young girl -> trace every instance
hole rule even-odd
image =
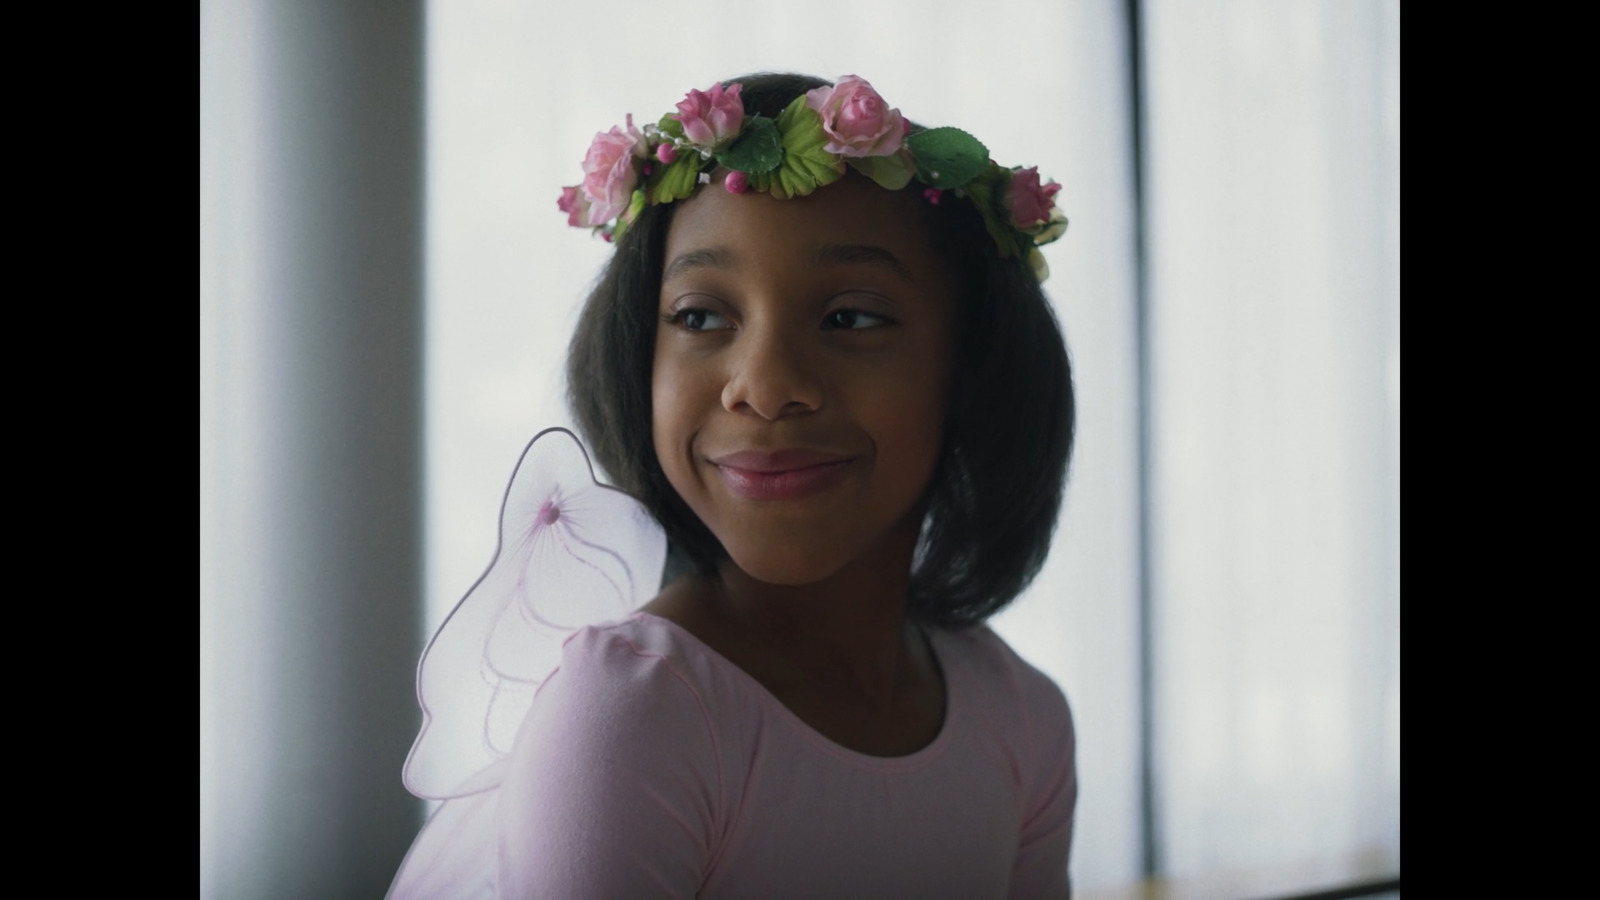
[[[914,127],[861,80],[758,75],[693,92],[656,125],[599,134],[585,161],[586,181],[560,202],[572,224],[600,229],[617,250],[585,308],[569,356],[570,400],[595,459],[661,525],[672,552],[666,587],[633,615],[574,633],[520,725],[509,752],[468,809],[442,812],[428,827],[444,850],[412,851],[391,894],[522,897],[1065,897],[1076,785],[1071,718],[1061,692],[981,624],[1025,588],[1044,560],[1060,503],[1073,432],[1073,399],[1065,344],[1041,288],[1038,248],[1065,227],[1035,169],[1003,169],[965,132]]]

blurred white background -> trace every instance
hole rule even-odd
[[[305,666],[297,636],[326,620],[264,587],[259,572],[296,562],[294,546],[262,552],[262,532],[293,526],[248,504],[283,479],[337,493],[340,480],[271,462],[252,437],[282,426],[285,402],[242,402],[301,358],[281,346],[338,339],[312,320],[260,327],[281,305],[276,266],[362,237],[373,222],[352,220],[311,249],[286,248],[272,198],[328,166],[299,156],[282,131],[310,118],[337,144],[341,124],[318,100],[356,70],[341,42],[377,46],[366,84],[398,71],[417,85],[411,175],[344,169],[350,179],[389,177],[418,197],[420,237],[395,236],[393,246],[419,248],[413,278],[414,354],[385,359],[419,381],[421,421],[386,418],[352,396],[340,425],[418,450],[424,576],[392,619],[415,636],[372,651],[354,626],[348,644],[382,659],[414,653],[489,561],[503,487],[527,439],[547,425],[568,424],[561,368],[579,304],[610,247],[567,225],[554,206],[561,185],[577,182],[588,140],[630,114],[651,122],[692,88],[756,70],[862,75],[912,119],[971,130],[1002,163],[1033,165],[1065,186],[1057,199],[1073,224],[1047,251],[1052,296],[1073,356],[1080,407],[1079,440],[1057,546],[1041,578],[995,625],[1016,648],[1065,687],[1077,719],[1082,790],[1072,868],[1080,889],[1132,883],[1152,866],[1166,876],[1295,863],[1368,850],[1399,858],[1399,15],[1396,1],[1012,2],[996,13],[952,1],[573,5],[470,0],[430,3],[397,44],[356,14],[328,39],[323,19],[293,19],[271,3],[243,0],[202,5],[202,311],[201,896],[280,896],[270,872],[296,871],[297,896],[333,896],[371,874],[317,875],[334,853],[287,837],[313,809],[326,837],[379,870],[405,847],[375,846],[362,806],[336,815],[313,803],[291,808],[264,799],[311,776],[272,750],[286,732],[339,725],[297,710],[316,679],[344,678],[336,661]],[[280,61],[323,41],[322,81]],[[1141,102],[1135,104],[1133,21],[1142,22]],[[302,693],[271,689],[292,669]],[[417,724],[396,714],[386,736]],[[359,323],[333,333],[363,342]],[[356,124],[380,137],[389,120]],[[1142,112],[1142,170],[1133,125]],[[306,378],[344,379],[334,365]]]

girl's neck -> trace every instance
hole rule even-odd
[[[672,585],[644,609],[679,624],[781,696],[785,691],[822,690],[832,694],[852,694],[862,703],[890,705],[911,686],[923,681],[935,666],[920,637],[908,622],[905,611],[914,536],[895,534],[826,579],[807,585],[774,585],[754,579],[727,560],[713,579],[687,578]]]

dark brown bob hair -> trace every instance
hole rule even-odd
[[[1062,499],[1074,434],[1075,406],[1069,360],[1059,325],[1025,259],[1001,259],[975,208],[947,193],[941,205],[927,207],[930,238],[959,281],[952,388],[940,461],[928,489],[926,515],[912,570],[908,612],[923,621],[956,628],[981,622],[1013,600],[1036,575],[1047,555]],[[674,557],[711,577],[728,554],[671,487],[653,451],[651,385],[665,242],[674,211],[671,204],[648,207],[625,233],[585,305],[568,354],[569,403],[597,461],[618,486],[640,499],[665,528]],[[747,113],[776,117],[795,97],[829,82],[800,74],[761,74],[737,78]]]

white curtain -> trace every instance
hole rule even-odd
[[[1377,853],[1399,866],[1399,247],[1398,4],[1381,0],[1283,3],[1267,0],[1197,3],[1157,0],[1147,7],[1153,487],[1153,584],[1158,848],[1167,873],[1182,875],[1229,867],[1291,864],[1342,853]]]

